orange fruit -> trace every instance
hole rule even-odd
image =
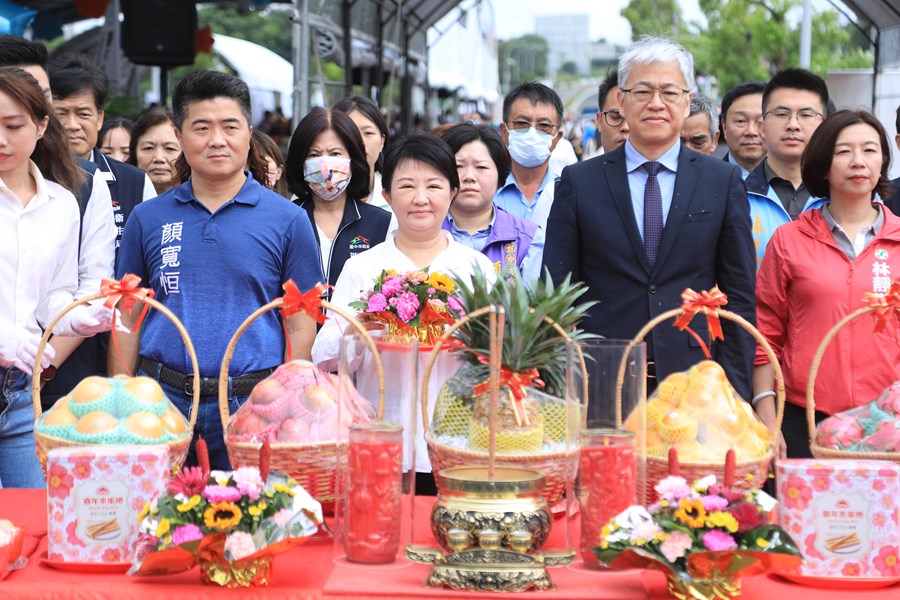
[[[677,407],[688,385],[689,379],[688,374],[681,372],[677,372],[669,375],[658,385],[657,392],[658,397],[672,406]]]
[[[661,417],[657,431],[661,439],[668,442],[673,443],[695,439],[698,431],[698,422],[682,412],[676,411],[672,411]]]

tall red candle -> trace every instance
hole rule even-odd
[[[633,433],[610,429],[591,429],[582,431],[579,470],[576,490],[581,512],[581,531],[580,550],[585,566],[598,569],[601,565],[591,549],[600,546],[600,531],[609,520],[636,502],[636,460]]]
[[[363,563],[385,563],[395,561],[400,544],[402,452],[402,427],[389,423],[371,423],[362,425],[355,425],[350,428],[347,455],[348,482],[345,509],[343,544],[348,561]]]

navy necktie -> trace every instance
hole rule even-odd
[[[649,266],[653,268],[657,258],[663,227],[662,197],[657,175],[662,166],[660,162],[645,162],[642,167],[648,174],[644,192],[644,240],[645,250]]]

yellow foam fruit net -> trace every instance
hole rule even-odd
[[[527,387],[527,396],[520,401],[519,420],[513,409],[513,399],[509,389],[504,387],[500,389],[495,447],[498,454],[540,454],[545,451],[559,451],[552,446],[566,441],[567,410],[564,400]],[[472,386],[483,382],[477,370],[465,367],[444,383],[437,398],[431,422],[431,432],[456,446],[488,452],[490,436],[489,425],[490,393],[486,392],[479,395],[473,394]]]
[[[761,459],[769,452],[772,441],[770,431],[757,417],[748,403],[742,400],[729,383],[722,367],[714,361],[706,360],[695,365],[686,372],[673,373],[663,380],[648,401],[640,403],[626,419],[625,428],[638,436],[637,447],[645,447],[646,456],[666,458],[670,448],[676,448],[680,462],[722,464],[727,450],[733,449],[738,463]],[[646,432],[640,427],[646,420]]]

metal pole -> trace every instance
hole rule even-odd
[[[352,49],[352,4],[351,0],[343,0],[342,12],[343,22],[343,46],[345,57],[344,63],[345,75],[345,95],[349,96],[353,95],[353,72]]]
[[[310,41],[309,34],[309,7],[308,0],[293,0],[292,19],[292,51],[294,67],[293,114],[294,126],[309,112],[309,63]]]
[[[809,69],[811,60],[811,14],[812,16],[811,0],[803,0],[803,8],[801,24],[801,36],[799,54],[799,62],[801,68]]]

